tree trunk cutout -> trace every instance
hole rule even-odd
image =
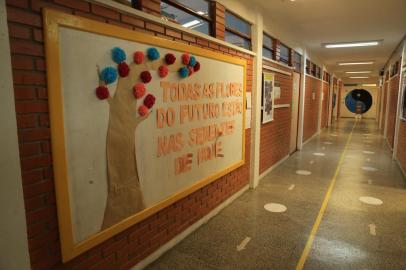
[[[117,89],[114,96],[108,96],[107,100],[109,104],[109,121],[107,135],[106,151],[107,159],[108,193],[107,200],[102,227],[102,230],[107,228],[138,212],[142,211],[145,207],[143,195],[140,185],[140,181],[137,168],[136,157],[136,140],[135,135],[137,127],[145,120],[149,118],[151,111],[146,116],[140,116],[138,111],[137,100],[134,96],[133,88],[136,83],[142,82],[139,76],[142,71],[156,71],[160,66],[166,64],[163,59],[152,61],[146,60],[141,64],[131,64],[128,76],[124,77],[118,77]],[[176,63],[167,67],[170,71],[176,71],[183,65]],[[99,84],[103,85],[105,84],[102,80]]]

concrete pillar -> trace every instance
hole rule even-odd
[[[1,77],[0,84],[0,121],[1,125],[0,140],[0,173],[1,177],[0,184],[0,213],[1,217],[0,226],[0,269],[15,270],[21,270],[30,269],[30,263],[28,249],[26,221],[23,194],[17,132],[15,105],[10,52],[5,1],[0,1],[0,57],[1,61],[0,70]]]
[[[262,84],[262,56],[263,34],[263,20],[262,13],[258,11],[257,14],[255,23],[252,26],[252,50],[256,53],[256,57],[254,58],[253,77],[252,100],[252,112],[253,114],[251,126],[251,146],[250,187],[255,188],[259,183],[259,169],[260,147],[261,112]]]

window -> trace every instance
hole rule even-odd
[[[240,47],[250,50],[251,48],[251,25],[247,22],[226,10],[225,17],[226,30],[225,35],[225,41]]]
[[[280,61],[289,65],[290,63],[290,48],[281,43],[280,46]]]
[[[295,52],[294,53],[294,66],[296,71],[300,72],[302,67],[302,57],[299,53]]]
[[[309,74],[310,76],[311,72],[311,63],[307,58],[306,61],[306,74]]]
[[[264,33],[263,36],[263,57],[265,57],[271,59],[275,59],[274,52],[274,39],[268,35]]]
[[[316,77],[317,71],[317,66],[313,63],[311,63],[311,67],[312,65],[311,70],[311,75],[315,77]]]
[[[205,34],[210,35],[211,33],[211,18],[209,2],[205,0],[165,0],[161,0],[161,14],[167,18],[171,21],[178,23],[187,28],[192,29]]]

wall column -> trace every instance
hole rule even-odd
[[[397,158],[397,152],[399,135],[399,131],[403,104],[403,98],[404,93],[403,91],[404,71],[404,67],[403,65],[405,57],[406,49],[406,41],[404,41],[402,47],[402,51],[400,63],[399,85],[398,93],[398,97],[397,112],[396,116],[395,133],[393,153],[393,159],[396,160]]]
[[[30,269],[30,262],[28,250],[26,219],[24,204],[18,142],[14,95],[8,29],[5,1],[0,1],[0,58],[3,62],[0,66],[0,73],[3,77],[0,81],[0,121],[2,124],[2,131],[0,134],[0,173],[1,177],[0,186],[0,211],[1,215],[0,230],[0,269],[15,270],[21,270]]]
[[[253,74],[252,99],[252,114],[253,114],[251,126],[251,149],[250,184],[250,188],[255,188],[259,183],[259,172],[260,150],[260,140],[261,118],[261,109],[262,87],[262,57],[263,35],[263,18],[261,12],[257,12],[256,20],[252,27],[252,48],[256,55],[254,59]]]
[[[299,117],[298,138],[298,143],[297,147],[300,151],[303,147],[304,126],[304,110],[305,104],[306,84],[306,67],[307,53],[305,49],[303,52],[302,66],[301,69],[301,77],[300,88],[301,90],[299,104]]]

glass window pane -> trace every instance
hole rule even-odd
[[[208,2],[204,0],[177,0],[175,1],[193,10],[200,15],[201,15],[209,17],[209,10],[210,10],[209,6],[209,2]]]
[[[263,45],[269,47],[269,48],[273,48],[273,39],[270,37],[264,34],[263,37]]]
[[[265,48],[264,46],[263,51],[263,57],[270,58],[268,59],[273,59],[273,51],[268,49],[269,48]]]
[[[282,44],[281,43],[280,50],[280,57],[281,61],[285,62],[289,62],[289,48],[285,46]]]
[[[250,40],[244,38],[238,35],[232,33],[228,31],[226,31],[225,34],[225,41],[240,47],[250,50],[251,48],[251,44]]]
[[[251,25],[248,23],[230,13],[226,11],[225,18],[226,28],[230,28],[231,29],[247,35],[247,36],[251,36]]]
[[[166,3],[162,2],[161,3],[161,14],[169,19],[174,22],[178,23],[187,28],[195,30],[205,34],[210,34],[210,31],[209,22],[208,22],[189,13],[183,11]]]

